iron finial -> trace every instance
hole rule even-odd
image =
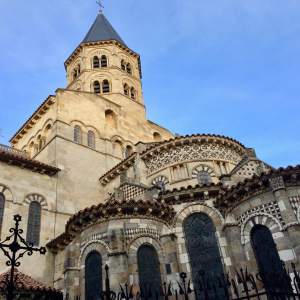
[[[99,5],[100,9],[99,11],[101,13],[102,13],[102,9],[100,8],[105,8],[104,7],[103,5],[102,7],[101,0],[98,0],[98,3],[97,1],[95,2]]]

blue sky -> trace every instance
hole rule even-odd
[[[247,147],[254,147],[259,158],[275,167],[300,164],[300,83],[300,2],[292,0],[187,0],[183,1],[173,0],[127,0],[103,0],[104,14],[129,47],[141,55],[144,97],[148,119],[163,126],[172,132],[182,134],[205,133],[225,135],[238,140]],[[94,0],[11,1],[0,0],[0,125],[4,138],[0,138],[0,143],[5,144],[44,100],[58,88],[66,88],[66,81],[63,63],[81,42],[97,16],[98,8]]]

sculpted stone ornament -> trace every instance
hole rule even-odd
[[[278,176],[278,177],[271,178],[269,179],[270,187],[271,187],[273,192],[274,192],[279,189],[285,189],[285,187],[284,183],[283,178],[282,176]]]

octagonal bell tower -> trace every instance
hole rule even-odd
[[[67,73],[67,89],[95,93],[100,95],[114,102],[119,103],[126,98],[137,102],[143,105],[143,99],[141,81],[141,75],[140,56],[129,48],[108,21],[100,9],[99,14],[83,41],[66,61],[65,66]]]

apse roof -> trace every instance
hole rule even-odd
[[[125,43],[112,26],[103,14],[100,12],[92,26],[83,41],[84,43],[87,42],[91,42],[109,40],[115,40],[126,46],[127,46]]]

